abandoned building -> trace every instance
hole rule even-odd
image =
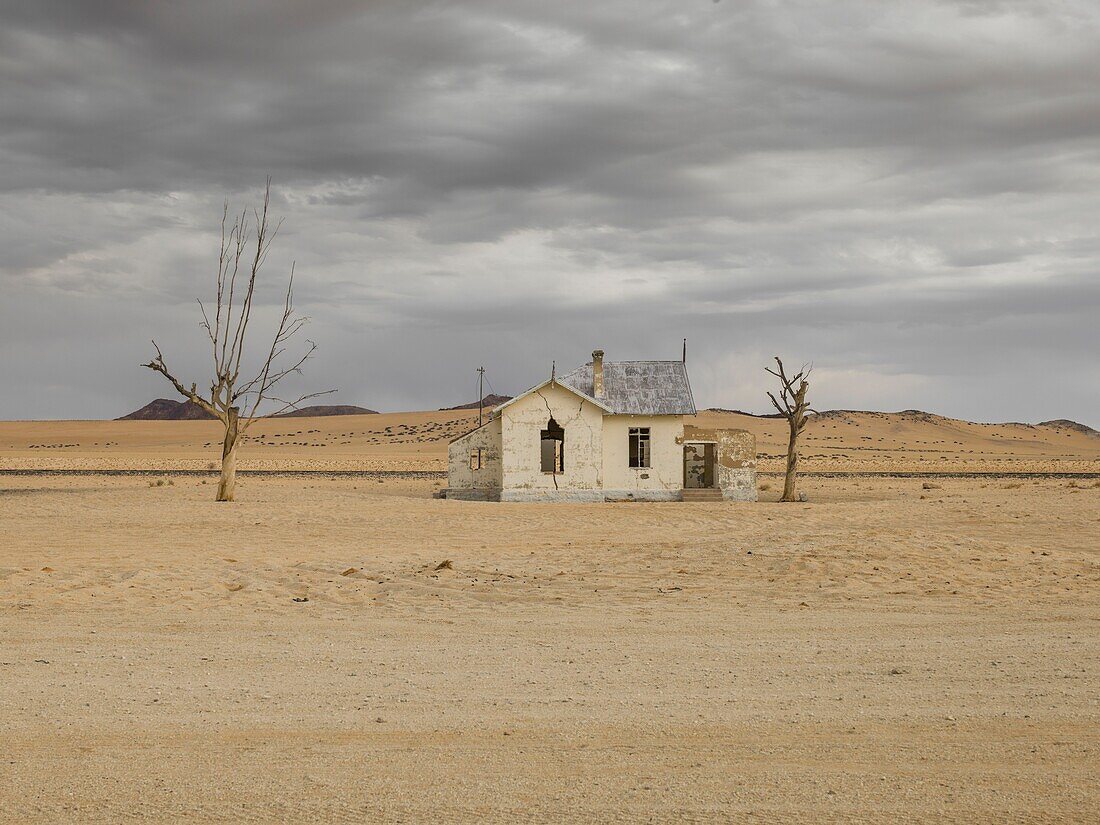
[[[555,375],[494,409],[488,422],[450,443],[447,498],[500,501],[715,500],[756,501],[755,436],[744,430],[699,428],[692,423],[697,414],[684,361],[605,361],[601,350],[594,351],[591,362],[563,375]]]

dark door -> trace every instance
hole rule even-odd
[[[690,443],[684,445],[684,489],[703,489],[715,487],[715,447],[714,443],[694,444]]]

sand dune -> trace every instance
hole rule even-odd
[[[907,471],[1100,472],[1100,438],[1070,428],[974,423],[916,413],[844,413],[813,420],[806,429],[802,446],[803,468],[809,471]],[[477,412],[459,410],[258,421],[249,432],[240,456],[241,467],[259,469],[413,469],[446,470],[446,443],[476,426]],[[0,468],[109,469],[115,468],[200,469],[219,457],[219,423],[203,421],[52,421],[44,422],[0,422]],[[698,425],[746,428],[757,435],[760,469],[770,472],[781,470],[786,447],[785,422],[727,413],[702,412],[697,418]]]

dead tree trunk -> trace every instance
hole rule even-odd
[[[780,500],[784,502],[792,502],[797,500],[796,482],[799,457],[797,446],[798,430],[792,423],[790,429],[786,462],[785,476],[783,493]]]
[[[228,412],[223,448],[220,480],[216,498],[217,501],[233,501],[235,492],[236,457],[237,443],[239,432],[239,408],[231,407]]]
[[[302,395],[292,402],[275,397],[277,384],[291,374],[300,374],[302,366],[314,352],[316,345],[310,340],[304,354],[289,363],[281,359],[292,339],[309,320],[294,313],[292,298],[294,270],[292,265],[281,318],[270,347],[260,352],[256,376],[246,381],[240,377],[258,275],[279,228],[269,224],[270,178],[261,209],[254,212],[254,227],[250,225],[248,211],[243,211],[229,226],[227,205],[223,211],[217,278],[216,301],[212,320],[201,300],[202,324],[211,343],[214,373],[208,398],[198,394],[195,382],[188,388],[171,373],[155,340],[156,357],[143,366],[163,375],[181,395],[221,421],[224,428],[221,474],[216,501],[233,501],[235,492],[236,455],[239,440],[256,419],[259,406],[267,400],[281,404],[272,414],[295,408],[303,401],[332,391]],[[236,289],[239,275],[242,289]]]
[[[780,382],[779,398],[769,391],[767,395],[776,409],[787,421],[789,428],[789,436],[783,494],[780,501],[790,502],[799,501],[796,488],[797,482],[798,455],[797,440],[807,421],[806,413],[810,410],[807,399],[809,384],[807,378],[812,368],[805,365],[795,376],[788,378],[780,357],[775,357],[778,369],[765,368],[767,372],[779,378]]]

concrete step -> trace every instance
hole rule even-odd
[[[683,489],[683,501],[688,502],[709,502],[722,501],[723,499],[721,490],[713,488],[700,488],[690,489]]]

